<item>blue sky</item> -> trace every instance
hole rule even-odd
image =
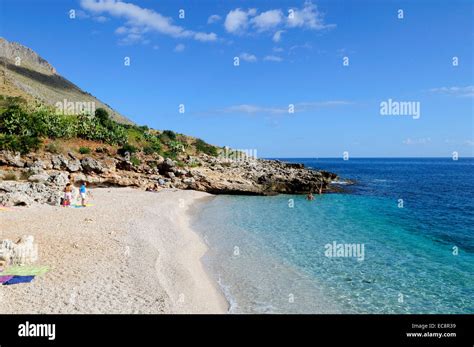
[[[211,143],[241,149],[256,149],[259,157],[340,157],[345,150],[353,157],[451,156],[454,150],[461,156],[472,156],[474,151],[473,103],[474,99],[473,42],[474,3],[468,0],[424,1],[219,1],[215,0],[189,1],[167,1],[27,0],[1,0],[0,36],[30,47],[51,63],[59,73],[138,123],[161,129],[169,129],[202,138]],[[380,104],[387,100],[420,103],[419,119],[411,115],[381,115]],[[124,66],[124,57],[130,57],[130,66]],[[179,113],[179,104],[185,104],[185,113]],[[294,105],[295,113],[288,113],[289,105]],[[349,66],[343,66],[344,57],[349,58]],[[75,19],[70,19],[70,10],[75,10]],[[239,66],[234,66],[234,57],[239,57]],[[453,67],[453,57],[458,57],[458,65]],[[184,18],[179,18],[180,9],[184,9]],[[403,9],[403,20],[398,17]]]

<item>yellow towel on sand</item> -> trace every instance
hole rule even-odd
[[[0,272],[0,275],[3,276],[11,275],[18,276],[28,276],[33,275],[37,276],[45,274],[49,269],[49,267],[47,266],[35,266],[31,265],[29,266],[13,266],[7,267],[4,271]]]

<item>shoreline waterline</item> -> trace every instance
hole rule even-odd
[[[453,162],[446,159],[427,160],[422,162],[410,160],[354,160],[347,162],[340,160],[306,160],[303,164],[314,169],[324,168],[359,182],[345,194],[325,194],[310,202],[298,195],[281,195],[268,197],[219,195],[200,209],[200,219],[191,225],[202,234],[210,247],[208,263],[227,296],[237,300],[237,313],[325,313],[372,314],[467,313],[472,306],[472,295],[464,295],[473,289],[473,280],[469,272],[474,263],[474,244],[470,227],[474,216],[469,207],[472,203],[472,160]],[[345,252],[333,253],[340,245]]]

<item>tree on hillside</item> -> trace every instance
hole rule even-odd
[[[95,116],[99,121],[102,125],[106,125],[108,123],[109,119],[109,115],[107,111],[103,108],[97,108],[95,112]]]

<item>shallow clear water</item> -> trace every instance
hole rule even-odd
[[[304,196],[284,195],[270,197],[218,196],[205,203],[193,223],[209,245],[210,250],[205,259],[206,266],[219,282],[231,304],[231,312],[318,313],[340,312],[349,313],[474,313],[474,239],[473,178],[474,160],[469,159],[356,159],[345,161],[341,159],[291,159],[309,167],[336,172],[342,177],[358,180],[357,184],[348,188],[348,193],[317,196],[314,201],[306,201]],[[325,251],[332,243],[357,245],[361,252],[340,257],[328,257]],[[399,199],[404,199],[401,209]]]

